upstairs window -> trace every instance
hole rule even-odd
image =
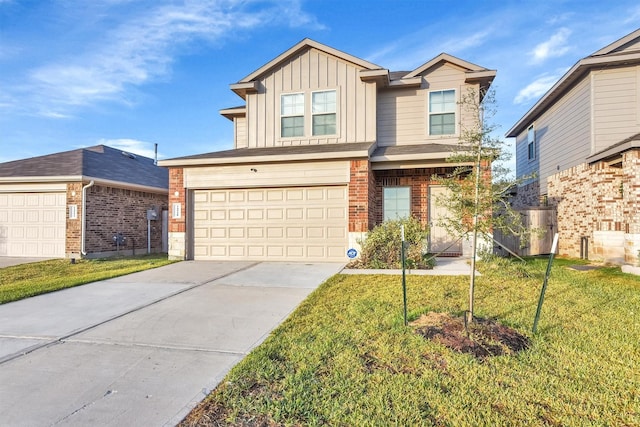
[[[281,95],[281,137],[297,137],[304,136],[304,94],[300,93],[292,94]]]
[[[456,108],[455,90],[445,90],[441,91],[434,91],[429,93],[429,135],[451,135],[455,134],[456,122],[455,116]]]
[[[336,92],[335,90],[312,93],[312,133],[314,136],[321,135],[336,135]]]
[[[536,157],[535,136],[535,132],[534,125],[531,125],[528,129],[527,135],[528,147],[528,159],[531,160],[535,159]]]
[[[410,215],[410,187],[385,187],[383,190],[383,214],[384,220],[394,220],[404,218],[408,218]]]

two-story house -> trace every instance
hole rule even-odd
[[[244,101],[244,105],[221,110],[221,114],[233,122],[234,130],[234,149],[160,161],[160,165],[169,167],[170,203],[169,255],[173,258],[213,260],[220,259],[310,261],[347,261],[347,250],[358,248],[357,240],[385,219],[415,215],[426,225],[444,212],[436,206],[435,194],[443,190],[433,184],[433,175],[450,172],[453,165],[445,161],[458,142],[462,117],[459,99],[470,87],[480,94],[491,85],[496,72],[443,53],[412,71],[395,72],[309,39],[305,39],[229,87]],[[445,249],[457,240],[435,225],[431,227],[430,242],[432,250]],[[462,254],[464,245],[458,243],[449,248],[449,254]]]
[[[516,206],[550,205],[556,207],[558,232],[560,237],[559,253],[563,255],[615,262],[636,262],[640,245],[640,29],[579,60],[507,133],[507,137],[516,137],[517,176],[525,176],[534,173],[538,176],[517,189]]]

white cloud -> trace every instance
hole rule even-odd
[[[450,53],[454,53],[461,52],[467,49],[474,48],[482,45],[487,39],[491,34],[491,30],[484,30],[473,33],[467,36],[459,37],[452,39],[444,41],[441,45],[444,52]]]
[[[155,147],[154,143],[132,139],[128,139],[100,139],[97,143],[101,145],[104,145],[149,158],[155,158]]]
[[[555,83],[559,79],[559,75],[543,75],[535,80],[519,91],[513,101],[516,104],[522,104],[532,100],[536,100],[548,91]]]
[[[636,6],[635,8],[630,9],[628,14],[627,14],[625,19],[623,20],[623,24],[627,24],[636,23],[640,20],[640,6]]]
[[[66,117],[71,109],[107,100],[131,105],[135,87],[169,76],[174,58],[196,41],[217,42],[234,36],[235,32],[271,24],[278,25],[321,27],[313,17],[301,11],[299,2],[295,0],[289,2],[277,1],[259,5],[254,2],[234,1],[193,0],[180,4],[171,3],[155,5],[144,10],[123,14],[121,9],[112,17],[117,23],[100,39],[87,41],[79,46],[80,52],[75,57],[60,57],[29,70],[27,82],[17,86],[15,90],[37,111],[45,111],[47,117]]]
[[[541,63],[548,59],[548,58],[559,57],[568,52],[570,48],[567,44],[568,37],[571,35],[571,31],[564,27],[560,29],[547,40],[537,45],[531,52],[532,57],[531,62],[536,64]]]

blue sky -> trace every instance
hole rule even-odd
[[[443,51],[499,72],[494,82],[498,103],[498,114],[493,118],[502,136],[573,63],[640,27],[640,4],[635,0],[526,1],[376,0],[182,0],[61,0],[39,1],[0,0],[0,162],[103,144],[153,157],[154,142],[159,145],[159,158],[169,158],[233,148],[233,124],[218,114],[219,109],[242,105],[243,101],[228,87],[306,37],[393,70],[412,70]]]

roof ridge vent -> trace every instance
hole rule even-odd
[[[121,153],[122,155],[127,157],[131,159],[137,159],[136,155],[135,154],[123,151]]]

